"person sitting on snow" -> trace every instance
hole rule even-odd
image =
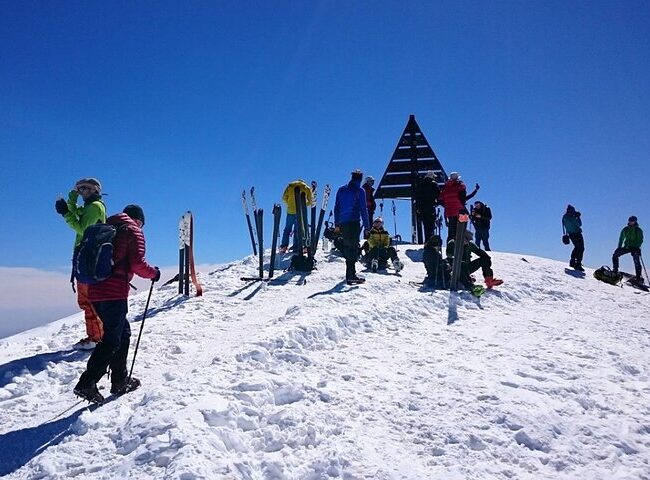
[[[389,258],[396,272],[400,272],[404,266],[399,259],[395,248],[390,245],[391,240],[390,235],[383,227],[384,223],[382,218],[378,217],[373,222],[372,227],[363,248],[367,251],[365,258],[366,265],[373,273],[380,269],[386,269]]]
[[[449,263],[443,258],[441,253],[442,239],[439,235],[431,235],[424,246],[422,259],[426,269],[427,275],[423,282],[424,286],[436,289],[447,289],[450,285],[450,279],[451,267]]]
[[[481,268],[485,283],[488,289],[502,284],[504,280],[494,278],[491,266],[492,265],[491,258],[485,251],[481,249],[472,242],[473,236],[472,232],[466,230],[464,242],[463,255],[460,272],[459,281],[464,287],[470,290],[474,287],[474,281],[470,274]],[[453,266],[453,260],[455,241],[452,239],[447,245],[447,252],[448,262]],[[478,255],[477,259],[471,260],[471,254]]]

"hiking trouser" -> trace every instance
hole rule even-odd
[[[626,254],[630,253],[632,256],[635,268],[635,273],[637,277],[641,277],[642,273],[642,268],[640,259],[641,257],[641,252],[640,248],[621,247],[616,249],[613,255],[612,260],[613,270],[618,272],[619,266],[619,257]]]
[[[88,337],[94,342],[101,342],[103,335],[103,326],[100,318],[88,298],[88,291],[89,285],[77,282],[76,286],[77,292],[77,297],[79,308],[83,310],[85,318],[86,332]]]
[[[373,259],[377,259],[379,268],[386,268],[388,260],[394,261],[398,259],[397,253],[394,247],[389,246],[387,247],[374,247],[369,250],[366,256],[366,262],[369,267]]]
[[[286,216],[285,225],[282,236],[280,247],[288,247],[290,234],[296,224],[296,214],[287,214]],[[293,241],[294,251],[297,246],[298,242],[298,234],[294,230],[294,236]],[[301,253],[299,252],[293,252],[296,253]]]
[[[571,264],[581,265],[582,263],[584,251],[585,250],[584,243],[583,235],[581,232],[569,234],[570,239],[574,246],[571,255]]]
[[[86,371],[81,375],[80,383],[85,386],[97,383],[106,372],[109,365],[112,373],[112,383],[116,384],[127,377],[127,369],[126,365],[131,333],[130,326],[126,318],[128,310],[128,299],[94,302],[93,305],[103,322],[104,328],[104,338],[95,348],[88,361]]]
[[[342,248],[341,250],[346,261],[346,280],[356,276],[356,270],[355,265],[358,259],[359,253],[359,236],[362,228],[358,222],[348,222],[340,225],[341,240]]]
[[[480,249],[482,241],[484,248],[482,248],[486,251],[490,251],[489,240],[489,228],[475,228],[475,243]]]
[[[425,244],[435,232],[435,228],[436,214],[435,212],[420,212],[419,217],[423,226],[424,240]]]
[[[447,225],[448,229],[447,244],[451,241],[449,240],[455,240],[458,221],[458,216],[453,216],[455,217],[451,217],[447,218]]]
[[[491,268],[491,258],[486,255],[478,258],[470,262],[468,268],[468,273],[470,274],[476,271],[480,268],[482,269],[482,274],[484,278],[493,277],[493,272]]]

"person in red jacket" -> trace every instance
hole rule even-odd
[[[157,282],[160,277],[159,269],[148,264],[145,258],[145,240],[141,229],[144,225],[145,219],[142,208],[137,205],[128,205],[122,213],[109,217],[106,222],[117,227],[117,233],[113,241],[113,273],[108,279],[96,284],[89,285],[89,299],[103,323],[104,333],[102,340],[95,348],[87,363],[87,368],[74,388],[75,394],[91,402],[100,404],[105,400],[97,388],[97,383],[106,372],[109,365],[111,370],[111,393],[119,395],[135,389],[141,384],[137,378],[128,378],[127,361],[131,330],[127,320],[129,284],[134,274]]]
[[[439,199],[444,208],[445,219],[448,227],[448,231],[447,244],[451,239],[455,239],[458,217],[462,213],[468,213],[464,203],[474,197],[480,188],[479,184],[477,183],[474,190],[468,195],[466,190],[466,186],[462,181],[460,175],[456,172],[452,172],[442,188]]]

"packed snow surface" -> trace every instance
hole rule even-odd
[[[633,288],[610,286],[593,279],[591,270],[582,278],[559,262],[535,257],[492,252],[495,272],[506,283],[478,299],[465,292],[423,291],[413,284],[425,277],[417,246],[400,246],[403,272],[365,273],[366,285],[345,286],[343,259],[331,253],[318,253],[318,270],[306,275],[279,272],[274,283],[246,283],[239,278],[256,274],[256,258],[249,257],[202,276],[205,296],[185,298],[176,294],[177,284],[154,289],[133,374],[142,380],[142,388],[96,408],[78,402],[72,391],[90,353],[70,350],[83,333],[83,317],[75,315],[0,341],[0,474],[10,479],[380,479],[650,479],[650,296]],[[132,354],[148,292],[141,292],[130,300]]]

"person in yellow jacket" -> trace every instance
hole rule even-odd
[[[280,253],[286,253],[288,248],[289,241],[289,237],[296,223],[296,209],[295,188],[298,187],[301,194],[305,194],[307,208],[310,208],[314,203],[313,193],[311,189],[302,179],[289,183],[285,189],[282,198],[287,208],[287,213],[282,237],[279,249]],[[293,249],[295,251],[297,244],[297,232],[294,231]]]
[[[56,212],[63,216],[65,221],[76,234],[74,247],[75,251],[79,246],[86,228],[96,223],[104,223],[106,219],[106,209],[101,197],[101,184],[96,178],[84,178],[75,183],[75,187],[69,192],[67,201],[61,198],[56,201],[55,206]],[[77,298],[79,307],[84,311],[87,336],[75,344],[75,348],[84,349],[92,349],[103,338],[103,324],[88,299],[88,285],[77,282]],[[83,200],[83,206],[78,206],[77,202],[79,195]]]
[[[399,259],[395,248],[390,245],[391,241],[390,235],[383,227],[383,219],[379,217],[374,220],[366,243],[363,248],[367,250],[366,258],[366,266],[374,273],[378,270],[387,268],[388,258],[392,261],[393,267],[397,273],[402,270],[403,264]]]

